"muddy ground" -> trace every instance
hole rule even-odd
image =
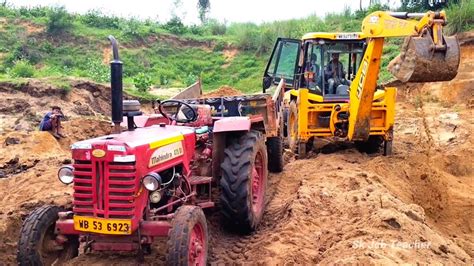
[[[470,264],[474,263],[473,213],[474,207],[473,136],[474,72],[474,46],[467,44],[462,47],[462,60],[460,72],[455,80],[449,82],[409,84],[399,88],[395,129],[394,154],[389,157],[361,153],[349,144],[319,142],[317,151],[304,160],[296,160],[287,153],[288,162],[283,173],[270,175],[266,211],[262,224],[256,232],[246,237],[226,232],[219,224],[218,210],[207,212],[211,233],[209,261],[214,264],[276,264],[393,263],[421,263]],[[31,81],[28,86],[18,87],[0,83],[0,95],[4,99],[0,104],[1,133],[0,138],[0,219],[0,264],[14,264],[17,238],[21,223],[30,210],[45,203],[69,206],[72,189],[59,183],[56,176],[57,167],[71,159],[68,148],[73,141],[107,133],[110,125],[105,117],[110,112],[106,88],[79,81],[68,95],[61,95],[38,81]],[[68,118],[64,125],[68,138],[57,141],[47,133],[34,131],[42,113],[53,104],[61,104]],[[70,264],[136,264],[134,254],[82,254]],[[162,264],[164,259],[163,244],[156,244],[153,254],[146,256],[146,264]]]

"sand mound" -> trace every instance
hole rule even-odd
[[[15,130],[29,131],[37,129],[38,125],[45,113],[51,110],[51,106],[57,105],[61,107],[67,119],[71,120],[75,118],[84,116],[101,118],[110,115],[111,110],[110,105],[110,89],[105,86],[81,80],[66,80],[70,86],[67,91],[63,88],[57,88],[49,84],[47,80],[36,80],[32,79],[21,83],[8,83],[4,82],[0,83],[0,97],[5,100],[0,102],[0,119],[1,123],[0,132]]]
[[[240,91],[229,86],[225,85],[216,90],[203,94],[202,97],[208,98],[217,97],[236,96],[244,95]]]

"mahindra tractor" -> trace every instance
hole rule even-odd
[[[123,251],[136,252],[140,260],[153,249],[152,244],[156,238],[167,238],[167,250],[166,263],[172,265],[206,265],[209,246],[208,228],[203,210],[219,205],[223,224],[231,230],[248,233],[256,229],[264,212],[268,170],[278,172],[283,170],[282,145],[282,120],[281,109],[284,89],[280,87],[273,95],[264,94],[229,97],[166,100],[158,104],[159,117],[151,116],[147,127],[137,127],[134,118],[143,115],[137,100],[123,101],[122,82],[122,63],[119,58],[117,41],[109,35],[112,46],[111,78],[113,134],[77,142],[71,145],[73,164],[61,166],[58,172],[59,181],[73,187],[72,206],[68,208],[48,205],[37,208],[28,215],[23,223],[18,243],[17,260],[20,265],[47,265],[64,262],[78,255],[80,245],[84,253],[106,251]],[[125,119],[126,131],[121,125]]]

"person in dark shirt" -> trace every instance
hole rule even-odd
[[[327,79],[328,83],[329,90],[328,93],[331,94],[335,94],[337,86],[341,85],[350,85],[350,82],[344,78],[346,74],[344,71],[342,63],[339,60],[339,53],[333,53],[332,55],[332,59],[328,64],[326,67],[325,72],[325,78]]]
[[[61,133],[61,121],[64,117],[60,107],[56,106],[53,106],[51,112],[47,112],[41,122],[39,128],[39,130],[44,131],[50,131],[54,137],[59,138],[63,138],[66,136]]]

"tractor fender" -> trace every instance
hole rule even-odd
[[[215,122],[214,125],[213,132],[216,133],[222,132],[243,131],[249,131],[251,127],[251,121],[249,117],[225,117]]]

